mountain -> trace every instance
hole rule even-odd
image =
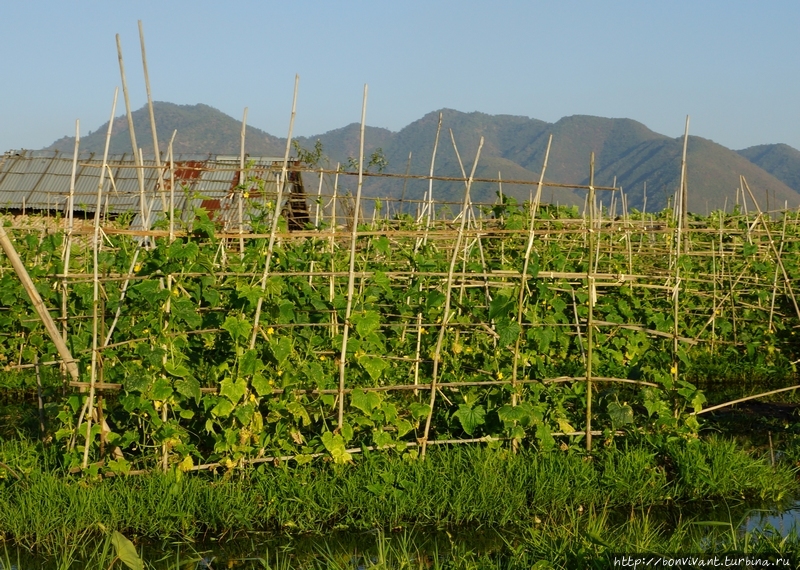
[[[374,127],[365,127],[365,154],[367,158],[380,150],[387,162],[386,173],[429,174],[439,116],[442,120],[433,173],[445,177],[462,177],[462,171],[470,173],[481,135],[485,138],[475,177],[503,180],[502,192],[521,201],[527,199],[535,186],[512,182],[538,181],[550,134],[553,140],[546,172],[546,181],[578,185],[588,185],[590,154],[595,152],[595,186],[622,186],[632,208],[642,209],[646,203],[648,212],[666,207],[679,185],[683,139],[664,136],[631,119],[575,115],[550,123],[522,116],[469,113],[444,109],[429,113],[396,132]],[[690,210],[702,213],[734,204],[740,174],[746,178],[763,208],[767,203],[760,198],[769,196],[772,205],[788,202],[791,207],[800,204],[800,152],[786,145],[764,145],[735,152],[702,137],[689,136],[687,156],[687,179]],[[239,154],[241,122],[207,105],[178,105],[160,102],[154,104],[161,152],[176,129],[175,154]],[[454,210],[463,197],[464,182],[412,180],[367,177],[364,184],[365,196],[421,200],[431,186],[436,201],[451,201]],[[319,165],[334,168],[338,162],[346,168],[359,153],[359,124],[353,124],[315,136],[295,139],[303,149],[312,150],[319,139],[324,155]],[[286,141],[248,125],[246,135],[246,152],[251,155],[283,156]],[[146,155],[153,152],[147,107],[133,112],[137,143]],[[544,201],[583,205],[586,192],[567,188],[546,188],[543,195]],[[130,141],[125,116],[115,119],[110,152],[117,154],[130,152]],[[499,183],[474,182],[471,199],[476,202],[495,202]],[[81,149],[102,153],[107,124],[81,140]],[[67,136],[47,148],[71,152],[75,141]],[[355,178],[340,176],[340,193],[355,192]],[[317,186],[317,178],[307,174],[306,185],[311,193]],[[607,206],[611,198],[601,192],[599,197]]]
[[[238,155],[240,151],[241,122],[208,105],[180,105],[164,102],[153,102],[160,152],[166,153],[173,131],[178,130],[173,145],[173,154],[225,154]],[[246,152],[253,155],[284,156],[285,142],[255,127],[246,126]],[[154,155],[153,140],[148,108],[144,107],[132,113],[137,143],[144,155]],[[110,145],[110,154],[132,153],[132,149],[127,120],[123,114],[114,120]],[[80,147],[82,151],[103,153],[108,126],[107,121],[93,132],[81,138]],[[63,137],[45,149],[72,153],[74,146],[74,137]]]
[[[800,151],[785,144],[760,145],[737,151],[741,155],[768,172],[796,191],[800,193]]]

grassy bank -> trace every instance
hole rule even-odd
[[[534,528],[546,519],[551,527],[569,524],[574,513],[634,510],[654,506],[721,501],[774,503],[786,500],[799,489],[793,470],[781,465],[773,469],[768,462],[741,451],[732,442],[714,440],[679,440],[656,447],[630,444],[598,451],[591,459],[573,451],[539,454],[524,450],[516,455],[504,449],[466,448],[434,450],[425,461],[410,461],[384,454],[369,454],[353,465],[334,465],[320,462],[302,466],[266,466],[247,472],[187,475],[178,472],[97,480],[71,478],[58,471],[36,447],[17,442],[1,444],[0,460],[15,471],[0,468],[0,532],[7,542],[43,552],[58,552],[62,546],[101,536],[104,532],[119,531],[130,537],[193,539],[206,535],[231,537],[250,530],[277,533],[320,533],[342,529],[397,529],[423,525],[450,527]]]

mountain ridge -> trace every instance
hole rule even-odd
[[[442,121],[434,167],[436,175],[460,177],[463,169],[469,173],[481,135],[485,140],[475,177],[531,181],[539,179],[550,134],[553,140],[546,172],[546,181],[585,186],[589,181],[589,156],[595,154],[595,185],[618,185],[625,189],[630,207],[652,210],[666,207],[679,184],[683,137],[670,138],[633,119],[572,115],[551,123],[519,115],[491,115],[475,111],[468,113],[446,108],[428,113],[396,132],[380,127],[365,127],[365,156],[381,151],[389,172],[404,173],[408,165],[412,174],[429,173],[440,114]],[[770,196],[772,204],[800,205],[800,151],[786,145],[760,145],[736,152],[705,138],[690,135],[687,156],[690,211],[703,212],[733,205],[741,174],[759,196]],[[240,154],[241,122],[208,105],[179,105],[158,101],[154,105],[160,151],[164,152],[175,129],[174,154]],[[329,168],[358,156],[360,141],[360,124],[354,123],[318,135],[295,138],[297,145],[311,150],[319,139]],[[421,199],[429,187],[428,181],[372,178],[364,189],[366,195],[380,197],[405,195],[409,200]],[[245,152],[251,155],[284,156],[286,141],[253,126],[246,126]],[[132,112],[139,146],[146,155],[154,153],[147,107]],[[115,154],[131,153],[126,117],[115,118],[110,151]],[[457,202],[463,194],[463,183],[437,181],[434,187],[435,198]],[[81,149],[102,153],[108,123],[81,139]],[[550,199],[565,204],[583,204],[585,192],[559,188],[550,190]],[[477,202],[492,202],[500,188],[498,184],[474,183],[471,197]],[[529,196],[530,186],[503,183],[503,193],[524,201]],[[46,149],[72,152],[75,138],[64,136]]]

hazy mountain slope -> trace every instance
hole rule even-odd
[[[687,182],[690,211],[702,213],[724,207],[733,205],[739,183],[739,174],[744,176],[759,201],[765,207],[765,191],[770,190],[771,200],[788,201],[790,205],[797,205],[800,195],[782,182],[735,152],[704,138],[690,136],[687,148]],[[683,139],[680,137],[676,139],[663,139],[646,142],[641,144],[600,170],[597,175],[598,183],[607,183],[616,175],[618,184],[627,192],[630,206],[641,209],[643,205],[644,182],[647,183],[647,209],[651,211],[663,208],[672,197],[680,184],[680,169]]]
[[[208,105],[179,105],[163,102],[154,102],[154,111],[160,150],[165,153],[174,130],[178,130],[174,143],[174,154],[240,154],[241,122]],[[246,152],[253,155],[283,156],[286,142],[249,125],[246,130]],[[133,112],[134,128],[138,145],[145,155],[153,155],[153,142],[147,106]],[[126,116],[122,115],[114,120],[110,148],[110,154],[131,153],[132,149]],[[108,122],[95,131],[81,138],[80,145],[81,150],[102,153],[104,148]],[[64,137],[46,148],[71,153],[74,147],[74,137]]]
[[[630,207],[643,208],[646,182],[648,212],[663,208],[679,186],[682,138],[673,139],[656,133],[637,121],[578,115],[565,117],[553,124],[521,116],[469,113],[446,109],[429,113],[395,133],[383,128],[367,127],[365,135],[365,159],[380,149],[387,160],[386,173],[405,173],[411,153],[410,173],[426,176],[430,170],[439,114],[442,121],[434,168],[436,176],[459,177],[463,174],[451,137],[451,130],[466,174],[470,173],[481,135],[485,139],[475,177],[524,181],[538,181],[550,133],[553,139],[545,180],[568,184],[588,184],[590,153],[595,153],[595,185],[609,186],[615,181],[627,191]],[[800,203],[800,152],[785,145],[764,145],[736,152],[703,138],[690,137],[688,151],[689,210],[701,212],[733,205],[740,175],[744,175],[764,208],[768,191],[772,207],[787,201],[791,207]],[[159,102],[154,104],[161,149],[165,149],[172,131],[178,129],[174,152],[197,154],[239,154],[240,121],[206,105],[177,105]],[[346,169],[350,158],[358,158],[360,126],[356,123],[315,136],[298,138],[296,142],[311,151],[317,139],[323,144],[324,165],[333,169],[338,162]],[[363,189],[365,196],[398,198],[402,195],[407,201],[421,200],[430,187],[429,181],[366,177]],[[252,155],[284,156],[285,140],[248,126],[245,151]],[[436,180],[432,184],[434,199],[459,203],[463,199],[464,183]],[[145,106],[133,113],[138,143],[146,155],[153,152],[147,110]],[[585,191],[566,188],[546,188],[542,199],[565,204],[583,204]],[[130,153],[130,143],[125,116],[115,119],[111,153]],[[474,202],[494,202],[500,184],[476,182],[471,191]],[[102,152],[107,124],[81,140],[81,149]],[[523,201],[530,195],[531,185],[504,183],[502,192]],[[355,177],[341,176],[340,193],[356,192]],[[71,153],[74,141],[66,136],[49,147]],[[314,193],[318,180],[307,174],[307,190]]]
[[[800,193],[800,151],[786,144],[769,144],[750,147],[737,152],[752,162],[777,178],[796,191]]]

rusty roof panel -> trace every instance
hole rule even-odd
[[[244,185],[240,192],[240,157],[231,155],[183,155],[174,160],[175,178],[174,206],[181,219],[191,220],[195,208],[202,207],[214,211],[214,217],[229,228],[239,227],[239,195],[243,197],[243,225],[248,226],[247,221],[253,214],[261,215],[267,203],[275,199],[278,178],[284,159],[276,157],[247,157],[245,170],[241,178]],[[50,151],[21,151],[5,153],[0,162],[0,209],[63,210],[67,207],[73,156]],[[112,214],[135,213],[133,227],[141,227],[140,187],[136,169],[132,163],[130,154],[109,157],[103,190],[102,208]],[[102,158],[93,153],[84,153],[78,158],[73,207],[75,211],[94,212]],[[168,162],[162,161],[164,183],[163,193],[158,188],[158,172],[153,158],[144,160],[142,169],[146,203],[145,208],[149,224],[166,215],[169,205],[170,176]],[[292,186],[286,188],[287,195]]]

